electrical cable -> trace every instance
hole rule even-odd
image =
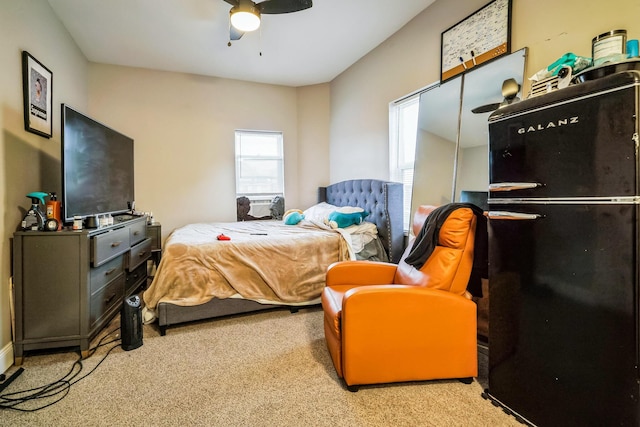
[[[5,409],[11,409],[23,412],[34,412],[53,405],[65,398],[69,393],[71,386],[82,380],[94,372],[104,361],[107,357],[118,345],[118,343],[107,350],[106,354],[99,361],[91,370],[81,377],[77,378],[84,368],[82,355],[75,361],[68,372],[61,378],[56,381],[42,386],[15,392],[0,394],[0,410]],[[115,338],[110,341],[102,343],[104,340],[120,328],[116,328],[108,333],[99,340],[96,346],[90,349],[87,358],[94,354],[99,348],[121,340],[120,338]],[[45,399],[55,399],[34,408],[22,408],[17,406],[24,405],[33,401],[40,401]]]

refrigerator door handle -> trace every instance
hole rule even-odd
[[[508,191],[520,190],[540,187],[544,186],[540,183],[530,182],[503,182],[499,183],[494,183],[489,185],[489,192]]]
[[[543,217],[539,214],[520,213],[518,212],[498,211],[489,211],[488,216],[490,220],[535,220]]]

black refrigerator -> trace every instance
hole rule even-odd
[[[541,426],[581,426],[640,425],[638,357],[639,351],[639,213],[638,120],[640,72],[625,70],[501,108],[490,116],[489,260],[490,310],[488,397],[523,422]]]

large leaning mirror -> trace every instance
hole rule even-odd
[[[418,119],[418,128],[416,138],[416,149],[414,165],[414,176],[411,212],[415,212],[418,205],[427,204],[437,206],[451,202],[456,152],[457,130],[460,104],[461,86],[462,77],[457,77],[441,85],[432,87],[420,95]]]
[[[412,203],[412,213],[419,205],[428,204],[437,206],[452,202],[470,201],[480,205],[482,197],[485,201],[489,182],[488,147],[488,117],[500,104],[514,102],[522,98],[522,86],[526,54],[526,48],[479,67],[441,85],[432,86],[420,95],[418,126],[416,146]],[[511,79],[515,80],[517,93],[513,94],[513,85],[503,83]],[[508,91],[508,100],[503,94],[503,85]]]

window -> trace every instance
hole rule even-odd
[[[235,134],[236,182],[236,197],[245,196],[251,200],[251,215],[258,217],[269,214],[269,205],[275,196],[284,196],[283,134],[280,132],[237,130]]]
[[[417,93],[390,104],[390,127],[390,179],[394,181],[403,183],[404,197],[404,229],[406,233],[409,230],[413,181],[414,161],[415,157],[419,104],[419,93]]]

